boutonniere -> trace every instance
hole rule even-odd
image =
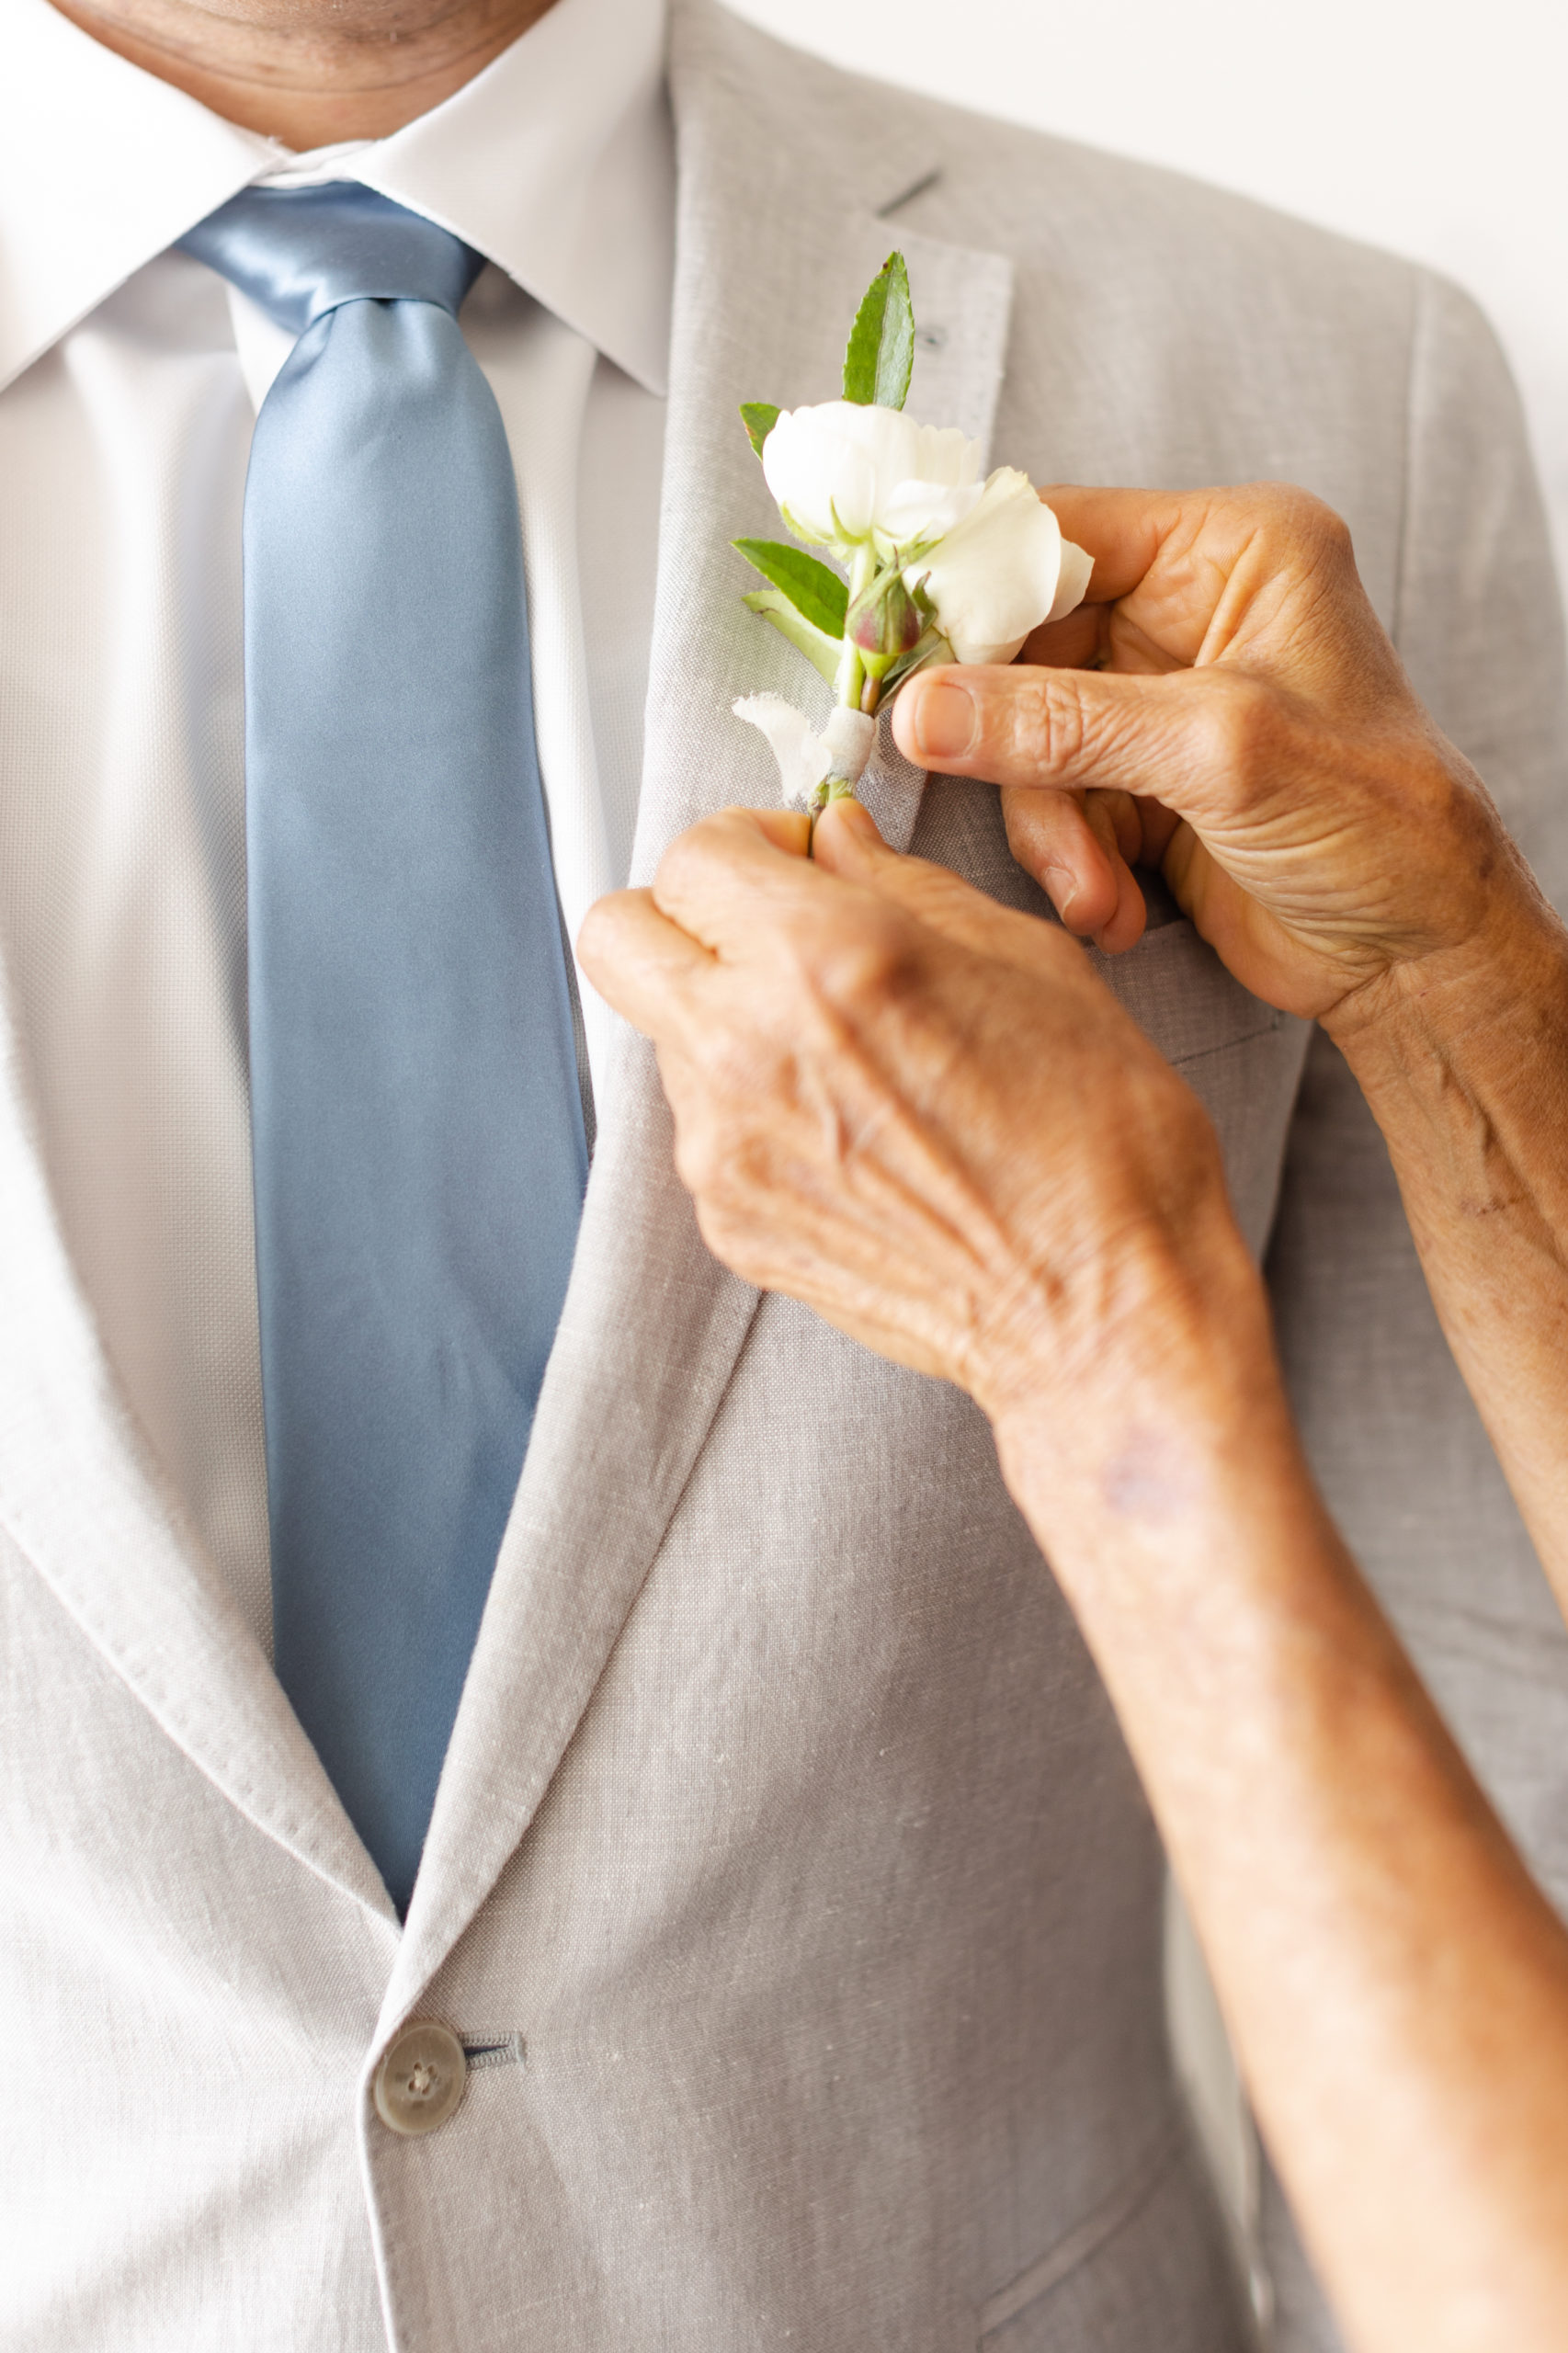
[[[870,758],[880,716],[909,677],[930,663],[1008,663],[1034,629],[1074,609],[1087,587],[1092,559],[1062,537],[1055,517],[1023,472],[1004,466],[980,480],[980,445],[956,428],[922,426],[903,414],[915,357],[915,324],[904,257],[893,252],[867,290],[848,338],[840,400],[785,412],[763,402],[744,404],[740,415],[785,524],[797,543],[741,538],[733,543],[768,584],[743,599],[809,659],[834,691],[835,706],[821,726],[776,693],[743,697],[733,710],[767,735],[778,763],[785,801],[815,814],[830,800],[853,791]]]

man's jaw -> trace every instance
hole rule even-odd
[[[553,0],[229,0],[225,6],[204,6],[199,0],[53,0],[80,28],[133,63],[190,95],[220,115],[299,153],[344,141],[386,137],[460,89],[544,14]]]

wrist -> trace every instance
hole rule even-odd
[[[1534,1009],[1568,996],[1568,936],[1512,842],[1500,837],[1497,872],[1475,922],[1453,940],[1396,961],[1341,999],[1320,1022],[1369,1092],[1437,1055],[1446,1062],[1455,1051],[1489,1038],[1499,1043],[1515,1032],[1538,1029]]]
[[[1056,1363],[1055,1378],[1018,1384],[993,1418],[1003,1474],[1098,1664],[1134,1752],[1146,1767],[1156,1759],[1150,1727],[1180,1726],[1180,1747],[1201,1764],[1210,1724],[1234,1715],[1240,1696],[1274,1692],[1286,1707],[1303,1660],[1342,1644],[1348,1621],[1366,1610],[1357,1578],[1311,1478],[1284,1391],[1262,1279],[1228,1214],[1194,1248],[1143,1255],[1121,1284],[1130,1321],[1102,1337],[1092,1362]]]
[[[1344,1053],[1387,1142],[1418,1244],[1433,1230],[1500,1243],[1496,1214],[1562,1235],[1568,1224],[1568,935],[1528,873],[1522,870],[1515,887],[1496,893],[1487,919],[1462,945],[1392,972],[1380,990],[1324,1026]]]
[[[1268,1334],[1260,1289],[1230,1327],[1219,1314],[1173,1337],[1164,1367],[1146,1361],[1140,1383],[1070,1423],[1043,1405],[1014,1416],[996,1430],[1003,1473],[1106,1678],[1130,1736],[1149,1711],[1204,1710],[1240,1682],[1272,1688],[1282,1659],[1338,1605],[1337,1576],[1324,1574],[1340,1552],[1300,1449]]]
[[[1092,1551],[1107,1534],[1201,1517],[1263,1441],[1290,1428],[1262,1279],[1223,1203],[1176,1245],[1147,1241],[1098,1278],[1095,1314],[1067,1341],[1059,1329],[1012,1368],[1009,1381],[980,1397],[993,1422],[1003,1471],[1015,1498],[1059,1569],[1085,1546]]]

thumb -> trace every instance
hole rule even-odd
[[[896,861],[898,855],[883,840],[871,813],[852,797],[842,797],[830,801],[817,818],[812,836],[811,855],[814,862],[846,880],[871,882],[890,861]]]
[[[1205,698],[1193,684],[1210,674],[1184,671],[1163,675],[1124,675],[1017,665],[943,666],[911,678],[893,708],[893,733],[901,750],[917,766],[1006,786],[1080,790],[1096,787],[1171,801],[1174,777],[1188,778],[1205,764],[1195,756],[1194,733],[1208,733]]]
[[[870,890],[951,941],[1039,973],[1043,966],[1054,973],[1062,959],[1074,971],[1082,961],[1063,933],[1001,905],[945,866],[894,851],[883,840],[869,811],[847,797],[831,802],[817,821],[812,847],[813,861],[842,880]]]
[[[850,797],[831,801],[816,821],[812,853],[814,864],[841,880],[872,891],[942,929],[963,928],[971,914],[993,904],[949,869],[918,857],[899,854],[884,842],[869,812]]]

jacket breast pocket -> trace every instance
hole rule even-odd
[[[1233,1202],[1242,1229],[1256,1254],[1263,1249],[1273,1215],[1289,1124],[1312,1025],[1275,1011],[1236,983],[1180,911],[1160,877],[1141,874],[1148,909],[1148,926],[1137,946],[1117,958],[1085,949],[1100,976],[1204,1103],[1219,1131]],[[926,787],[911,846],[915,853],[950,867],[1000,903],[1053,924],[1057,920],[1047,897],[1011,856],[1001,817],[999,796],[983,787],[934,776]]]
[[[1171,918],[1149,929],[1135,948],[1116,958],[1086,950],[1107,984],[1204,1104],[1219,1133],[1233,1204],[1250,1246],[1260,1254],[1272,1222],[1286,1141],[1312,1025],[1265,1005],[1233,979],[1187,918],[1173,911]]]
[[[1076,2353],[1081,2347],[1101,2353],[1249,2353],[1255,2341],[1246,2315],[1244,2295],[1219,2213],[1184,2130],[1178,2125],[1082,2224],[985,2303],[980,2314],[977,2353]]]
[[[1089,947],[1085,951],[1097,972],[1174,1066],[1185,1068],[1258,1037],[1277,1036],[1308,1028],[1257,999],[1230,974],[1187,918],[1172,907],[1165,920],[1152,922],[1136,946],[1118,956],[1107,956]]]

